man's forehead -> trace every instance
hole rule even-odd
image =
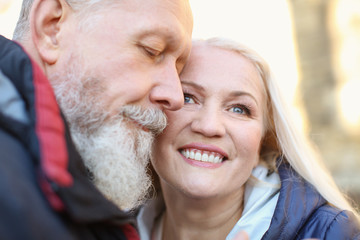
[[[159,16],[159,19],[165,15],[171,15],[174,17],[185,26],[189,26],[192,31],[193,19],[192,14],[189,2],[188,0],[125,0],[129,4],[133,5],[133,9],[134,13],[138,10],[142,13],[146,12],[150,16],[154,17]]]
[[[184,40],[183,37],[191,39],[192,27],[192,15],[190,9],[181,9],[178,7],[174,9],[169,9],[163,6],[161,7],[158,6],[160,10],[153,9],[150,11],[146,10],[143,15],[139,16],[139,18],[133,20],[138,22],[133,25],[134,29],[136,29],[138,37],[157,36],[165,37],[168,41],[175,41]],[[183,0],[146,0],[149,1],[155,1],[159,6],[163,2],[168,6],[170,1],[173,6],[175,2],[187,2]],[[135,25],[139,27],[137,30]]]

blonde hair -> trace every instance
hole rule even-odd
[[[227,39],[217,38],[212,38],[207,40],[203,40],[207,45],[235,52],[240,54],[252,62],[256,68],[262,80],[267,102],[267,108],[265,111],[265,132],[261,149],[261,156],[267,163],[267,165],[276,166],[276,156],[280,156],[291,165],[294,170],[307,181],[312,184],[325,200],[340,209],[352,211],[360,222],[360,217],[358,212],[352,206],[345,195],[340,191],[333,178],[323,163],[321,157],[303,131],[298,130],[291,119],[288,108],[283,100],[279,89],[276,83],[273,79],[271,72],[265,60],[254,51],[243,45]],[[202,40],[194,40],[195,43]]]

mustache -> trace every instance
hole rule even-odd
[[[118,113],[127,119],[136,122],[136,123],[150,131],[150,132],[156,136],[162,132],[165,128],[167,125],[167,118],[166,116],[161,110],[152,108],[147,109],[143,109],[142,107],[134,105],[125,105],[127,106],[123,106]]]

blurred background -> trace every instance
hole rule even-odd
[[[333,174],[338,185],[354,199],[355,203],[360,204],[360,24],[360,0],[250,0],[190,0],[194,16],[194,30],[193,37],[198,38],[206,38],[218,36],[230,38],[245,44],[259,52],[269,62],[286,100],[291,105],[292,115],[299,127],[304,129],[319,148],[326,164]],[[21,0],[0,0],[0,34],[11,38],[20,10]]]

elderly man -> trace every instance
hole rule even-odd
[[[24,0],[21,15],[14,34],[15,43],[0,36],[0,231],[1,239],[138,239],[137,235],[132,226],[133,221],[129,213],[144,200],[151,183],[146,171],[152,140],[166,125],[166,120],[161,111],[165,109],[176,110],[183,105],[183,96],[178,75],[182,70],[191,49],[192,16],[188,0]]]

